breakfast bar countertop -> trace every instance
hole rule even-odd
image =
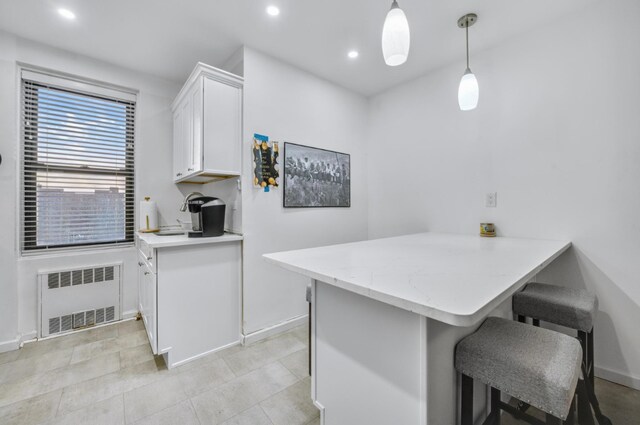
[[[263,255],[267,260],[284,268],[348,291],[455,326],[470,326],[481,320],[570,247],[572,242],[508,237],[484,238],[474,235],[462,235],[429,232],[402,236]]]

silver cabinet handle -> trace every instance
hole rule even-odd
[[[194,171],[194,168],[188,168],[188,171]]]
[[[142,267],[144,264],[142,262],[138,262],[139,267]]]
[[[148,275],[151,273],[147,271],[146,272],[145,270],[144,275]]]
[[[178,173],[177,172],[176,177],[178,177],[182,176],[182,173]]]
[[[153,259],[151,258],[153,257],[149,256],[145,258],[148,260],[146,261],[149,261]]]

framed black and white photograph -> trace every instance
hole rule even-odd
[[[350,155],[343,153],[290,143],[284,143],[284,184],[283,207],[288,208],[333,207],[350,207]]]

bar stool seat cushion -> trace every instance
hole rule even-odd
[[[529,283],[524,290],[513,295],[513,310],[515,314],[521,315],[564,326],[581,331],[590,332],[593,326],[598,307],[598,301],[595,295],[585,290],[577,289],[542,283]]]
[[[565,420],[569,411],[579,376],[582,357],[582,348],[575,338],[553,331],[505,319],[492,317],[487,319],[475,333],[466,337],[457,344],[455,356],[455,366],[458,371],[472,378],[498,389],[543,411]]]

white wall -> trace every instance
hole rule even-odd
[[[19,258],[17,243],[19,235],[17,208],[19,195],[18,188],[19,129],[18,118],[18,70],[16,61],[139,90],[137,106],[136,172],[137,200],[148,195],[158,201],[162,222],[175,221],[182,193],[172,182],[170,173],[172,160],[172,124],[170,104],[180,86],[176,84],[117,67],[95,60],[15,37],[6,33],[0,33],[0,153],[4,157],[0,169],[0,223],[0,238],[3,242],[0,246],[0,350],[10,348],[21,335],[33,336],[37,327],[36,303],[37,297],[35,276],[38,270],[96,264],[115,261],[124,261],[123,311],[133,313],[136,308],[137,289],[136,284],[136,256],[134,248],[104,250],[78,254],[58,254],[54,256]]]
[[[640,79],[640,57],[634,47],[640,39],[636,17],[640,15],[640,3],[634,0],[598,3],[562,20],[482,52],[472,52],[472,68],[478,77],[481,93],[479,108],[464,114],[457,108],[457,86],[465,66],[461,61],[371,99],[369,167],[369,219],[369,235],[374,237],[428,230],[475,234],[481,221],[494,220],[500,235],[573,240],[574,248],[551,266],[538,279],[592,289],[598,293],[601,309],[596,326],[596,360],[599,375],[640,388],[640,261]],[[491,191],[498,191],[498,208],[492,209],[484,207],[484,195]],[[482,32],[481,20],[473,31]]]
[[[17,245],[19,230],[17,224],[19,139],[17,61],[138,90],[137,119],[136,171],[137,200],[149,195],[158,202],[161,224],[174,224],[177,218],[190,219],[189,214],[177,211],[184,196],[192,190],[223,198],[231,209],[237,208],[236,220],[245,220],[244,231],[247,237],[244,247],[245,333],[251,333],[306,314],[304,280],[266,264],[260,256],[267,252],[365,239],[367,235],[364,134],[366,130],[367,102],[364,98],[249,49],[234,67],[246,69],[245,106],[244,199],[239,200],[235,179],[202,186],[174,185],[171,179],[172,137],[170,104],[179,89],[179,85],[16,37],[6,33],[0,33],[0,138],[0,153],[4,156],[0,169],[0,197],[7,208],[0,208],[0,219],[9,225],[0,227],[1,250],[0,267],[0,350],[13,348],[20,337],[33,337],[37,328],[37,304],[36,275],[38,271],[122,261],[124,265],[123,312],[131,314],[136,310],[136,249],[117,249],[21,258]],[[283,210],[280,189],[268,194],[255,190],[251,184],[251,137],[254,132],[266,134],[277,140],[284,140],[352,153],[352,209]],[[243,201],[246,206],[241,216]]]
[[[265,253],[362,240],[367,238],[366,139],[367,100],[362,97],[251,49],[245,47],[244,64],[244,109],[243,228],[245,237],[244,246],[244,330],[246,335],[308,313],[305,298],[306,279],[266,263],[261,256]],[[251,146],[253,133],[268,135],[271,140],[293,142],[351,154],[351,208],[284,209],[282,205],[282,188],[266,193],[252,186],[252,159]],[[280,185],[284,179],[281,155]]]
[[[0,153],[2,160],[0,167],[0,223],[4,223],[0,228],[0,293],[0,352],[10,348],[18,333],[18,311],[16,273],[16,255],[15,228],[16,216],[15,206],[16,166],[15,159],[17,151],[16,98],[15,44],[12,39],[0,35]]]

